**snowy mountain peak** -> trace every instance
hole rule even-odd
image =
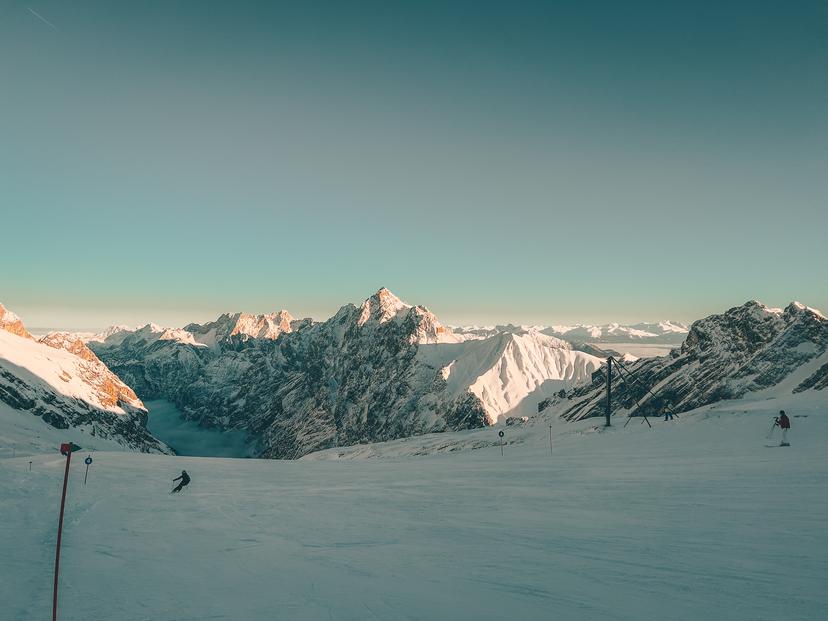
[[[240,312],[232,314],[226,313],[221,315],[214,321],[203,324],[192,323],[186,326],[183,330],[190,334],[190,338],[199,344],[214,347],[229,340],[234,337],[244,339],[252,338],[257,339],[274,340],[284,333],[290,333],[308,322],[296,320],[286,309],[268,314],[253,314]]]
[[[669,321],[661,321],[656,324],[661,332],[662,334],[671,333],[687,334],[689,328],[683,324],[677,322]]]
[[[444,343],[456,343],[466,339],[455,336],[451,329],[443,325],[434,314],[425,307],[420,305],[413,306],[401,300],[386,288],[381,288],[377,293],[365,300],[356,312],[356,325],[360,327],[367,325],[383,324],[392,320],[400,324],[406,334],[406,340],[409,344]],[[342,308],[335,318],[340,317],[343,312],[348,313],[353,312],[354,307],[350,305]]]
[[[563,389],[572,387],[588,379],[602,365],[602,360],[586,353],[573,350],[569,343],[535,330],[525,330],[521,332],[501,332],[489,338],[466,340],[459,349],[454,346],[421,351],[419,355],[436,366],[442,364],[441,373],[450,394],[459,394],[466,390],[478,397],[490,423],[494,423],[501,417],[510,413],[521,415],[535,413],[538,402]],[[439,360],[439,354],[446,354],[450,359]]]
[[[0,329],[25,338],[33,338],[29,332],[26,329],[22,321],[17,315],[0,304]]]
[[[230,333],[230,336],[239,335],[246,335],[254,338],[273,339],[277,338],[282,333],[292,331],[292,323],[296,320],[286,309],[281,311],[263,315],[256,315],[245,313],[240,313],[235,316],[235,325]]]
[[[91,341],[97,341],[101,342],[105,341],[111,337],[125,333],[134,331],[134,328],[124,325],[111,325],[101,332],[94,335],[86,340]]]
[[[395,318],[403,311],[409,310],[412,306],[402,301],[389,290],[383,287],[370,297],[364,301],[360,308],[359,316],[357,321],[357,325],[363,325],[367,322],[373,320],[382,323]]]
[[[455,335],[451,329],[440,323],[436,315],[424,307],[419,305],[409,308],[408,315],[416,324],[409,342],[422,344],[431,343],[456,343],[466,340]]]
[[[814,316],[820,319],[826,319],[826,315],[816,308],[809,307],[797,301],[793,301],[784,309],[784,313],[788,315],[794,315],[798,313],[804,312]]]

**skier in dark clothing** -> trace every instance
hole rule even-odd
[[[173,482],[180,480],[180,483],[169,493],[175,493],[180,492],[183,488],[189,484],[190,478],[186,471],[183,469],[181,475],[173,480]]]
[[[782,430],[782,440],[779,446],[789,446],[789,443],[787,441],[787,433],[791,426],[790,421],[784,410],[780,410],[779,416],[775,418],[774,426],[779,426]]]

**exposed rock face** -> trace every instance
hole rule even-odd
[[[348,304],[326,322],[295,321],[283,312],[279,320],[246,322],[250,330],[235,330],[243,316],[224,315],[206,325],[191,324],[184,329],[192,338],[152,339],[145,328],[112,342],[90,343],[90,347],[144,398],[162,397],[173,401],[189,418],[211,427],[246,430],[258,456],[293,459],[318,449],[399,438],[428,432],[465,429],[484,426],[511,405],[510,399],[525,396],[548,380],[575,383],[587,377],[600,363],[552,338],[537,334],[532,345],[492,342],[491,348],[481,341],[473,343],[475,350],[468,349],[424,307],[405,304],[384,288],[358,306]],[[265,324],[280,326],[276,339],[251,336]],[[540,352],[537,364],[517,360],[528,351]],[[482,376],[489,378],[476,391],[472,385]],[[513,390],[514,380],[526,386]]]
[[[146,431],[146,410],[133,391],[115,375],[79,340],[69,335],[53,333],[36,342],[22,327],[24,334],[19,334],[22,323],[12,331],[0,330],[0,401],[14,409],[28,411],[58,429],[77,428],[90,436],[111,439],[128,449],[146,452],[169,452],[168,448]]]
[[[106,407],[119,406],[127,406],[138,411],[145,410],[144,406],[133,390],[117,377],[87,346],[82,340],[68,333],[62,332],[52,332],[39,339],[39,343],[58,349],[62,349],[75,355],[87,362],[77,366],[83,375],[81,379],[93,389],[101,405]]]
[[[719,315],[714,315],[693,323],[683,345],[667,357],[642,359],[626,366],[638,382],[631,385],[615,379],[613,386],[613,412],[629,412],[637,408],[635,398],[642,404],[640,413],[651,414],[662,411],[669,404],[677,413],[723,400],[739,398],[750,392],[765,390],[787,394],[808,389],[824,389],[828,384],[826,377],[828,361],[828,321],[820,312],[795,302],[784,309],[771,309],[758,302],[752,301]],[[606,376],[603,368],[594,374],[592,385],[571,391],[565,398],[553,400],[547,403],[568,420],[604,415],[606,404],[604,393]],[[656,394],[652,397],[647,388]]]
[[[246,313],[226,314],[219,317],[216,321],[205,324],[190,324],[183,329],[192,334],[195,342],[211,346],[228,342],[233,336],[238,341],[245,341],[251,338],[260,339],[274,340],[284,333],[289,333],[307,324],[311,320],[297,320],[285,310],[279,312],[262,315],[255,315]]]
[[[26,329],[23,323],[17,315],[7,309],[0,303],[0,330],[4,330],[7,332],[26,338],[33,339],[31,335]]]

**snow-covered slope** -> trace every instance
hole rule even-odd
[[[588,379],[598,363],[594,357],[573,350],[565,342],[534,332],[464,342],[424,307],[408,305],[384,288],[357,306],[349,303],[327,322],[286,322],[276,338],[234,337],[228,326],[239,322],[228,314],[205,326],[189,325],[183,330],[195,340],[151,338],[145,328],[115,342],[90,343],[91,347],[145,399],[164,398],[174,403],[190,419],[212,427],[247,431],[256,454],[269,457],[293,458],[321,448],[392,439],[429,432],[483,426],[522,405],[535,409],[538,401],[550,393]]]
[[[11,416],[10,411],[15,410],[37,416],[56,429],[74,429],[96,438],[109,439],[128,449],[146,451],[167,451],[166,447],[145,430],[146,411],[135,393],[102,363],[83,343],[64,333],[53,333],[36,341],[27,334],[19,335],[20,329],[17,325],[15,333],[0,329],[0,402],[5,403],[4,417]]]
[[[438,348],[434,351],[422,347],[419,353],[421,359],[435,362],[443,355],[441,371],[449,393],[458,395],[468,391],[476,395],[482,403],[490,422],[494,423],[503,415],[536,411],[538,402],[549,395],[585,382],[601,364],[601,359],[573,349],[568,343],[533,330],[502,332],[488,338],[463,342],[460,346]]]
[[[577,621],[722,620],[820,621],[828,607],[828,529],[824,526],[828,508],[828,408],[803,402],[815,392],[788,395],[788,401],[733,402],[667,423],[590,432],[591,422],[554,423],[551,453],[547,425],[507,432],[503,457],[497,444],[497,428],[438,434],[337,450],[349,454],[376,449],[378,458],[330,462],[200,458],[97,452],[85,486],[84,467],[73,458],[66,510],[60,580],[60,619],[136,621],[230,620],[445,621]],[[55,451],[41,456],[0,460],[0,617],[12,621],[50,618],[55,532],[64,462]],[[771,415],[782,406],[792,414],[791,448],[765,448]],[[407,458],[404,448],[468,437],[485,442],[476,450],[456,451],[452,444],[438,454]],[[193,481],[181,495],[169,496],[170,480],[186,468]]]
[[[139,411],[145,409],[133,390],[125,384],[101,362],[97,356],[81,341],[64,332],[52,332],[40,338],[37,342],[51,348],[64,350],[85,361],[76,365],[77,371],[75,375],[76,385],[79,391],[76,396],[98,407],[105,408],[115,408],[113,412],[129,408]],[[41,377],[48,377],[48,374],[54,372],[54,367],[48,365],[42,369]],[[48,352],[50,360],[53,360],[52,352]]]
[[[811,390],[822,390],[828,387],[828,320],[819,312],[794,301],[785,310],[768,308],[755,300],[720,315],[713,315],[693,324],[684,343],[668,357],[643,359],[630,365],[629,369],[637,383],[615,382],[612,411],[626,413],[636,409],[635,398],[642,404],[642,413],[659,413],[669,404],[678,412],[752,393],[776,396]],[[549,404],[569,420],[603,415],[605,411],[604,383],[606,374],[603,370],[593,375],[593,384],[573,391],[564,399],[552,399]]]

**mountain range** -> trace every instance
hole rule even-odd
[[[670,321],[639,323],[626,325],[615,323],[596,325],[584,324],[541,326],[516,326],[511,324],[491,326],[461,326],[453,328],[454,333],[464,338],[486,338],[498,333],[509,332],[522,332],[533,330],[565,340],[576,345],[608,343],[655,344],[680,344],[687,335],[689,327],[681,323]]]
[[[683,344],[664,357],[642,359],[625,365],[628,381],[614,374],[611,406],[613,414],[632,415],[658,415],[666,410],[678,413],[722,401],[739,399],[749,394],[757,398],[799,393],[808,390],[824,390],[828,385],[828,319],[819,311],[794,301],[784,309],[768,307],[755,300],[693,323]],[[540,409],[572,421],[606,414],[606,365],[592,376],[592,383],[574,389],[563,397],[554,397],[541,403]]]
[[[347,304],[327,321],[294,320],[285,310],[274,316],[224,315],[207,324],[191,324],[182,329],[165,329],[151,324],[135,330],[114,331],[104,338],[88,340],[89,347],[145,399],[164,398],[174,403],[186,418],[209,428],[246,431],[257,456],[293,459],[322,448],[394,439],[429,432],[468,429],[492,424],[501,416],[519,411],[530,394],[538,399],[588,379],[600,365],[600,359],[572,348],[568,343],[536,331],[498,333],[486,338],[464,339],[445,326],[425,307],[406,304],[383,288],[359,305]]]
[[[796,302],[777,310],[754,301],[696,322],[687,328],[675,323],[592,326],[512,326],[447,328],[426,307],[407,304],[383,288],[358,305],[347,304],[326,322],[295,318],[285,310],[263,315],[225,313],[213,321],[174,329],[150,324],[135,329],[117,326],[97,335],[54,332],[35,339],[18,317],[0,305],[0,400],[7,409],[34,415],[54,428],[73,430],[136,451],[169,452],[169,448],[146,431],[147,411],[142,400],[164,399],[174,404],[185,419],[214,430],[244,432],[252,456],[293,459],[321,449],[385,441],[428,433],[466,430],[537,415],[576,420],[605,414],[606,351],[600,345],[632,339],[673,339],[686,332],[684,342],[665,357],[621,360],[629,372],[627,382],[616,376],[612,411],[617,414],[656,414],[668,407],[678,412],[752,393],[771,395],[825,389],[828,384],[828,322],[821,313]]]

